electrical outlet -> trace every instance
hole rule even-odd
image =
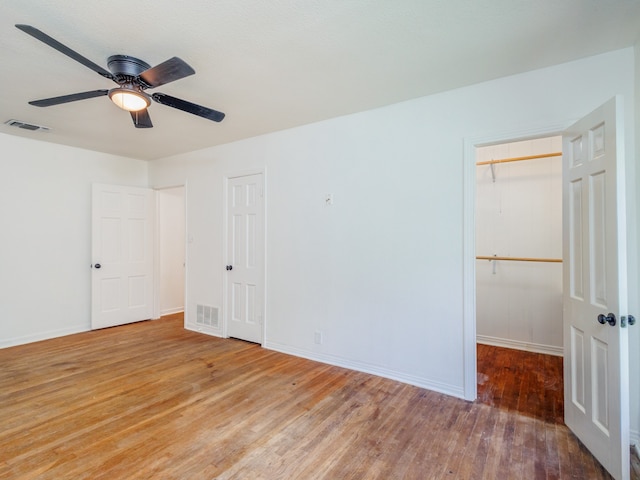
[[[321,331],[315,331],[314,336],[314,343],[318,345],[322,344],[323,340],[323,335]]]

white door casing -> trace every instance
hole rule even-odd
[[[464,144],[463,223],[463,363],[464,380],[460,397],[473,402],[477,397],[477,380],[476,345],[477,341],[476,326],[476,254],[476,223],[475,212],[476,208],[477,156],[477,147],[500,144],[529,139],[561,135],[569,122],[561,122],[540,127],[519,129],[486,136],[465,138]]]
[[[264,296],[264,196],[263,173],[227,178],[227,200],[226,211],[227,215],[225,288],[226,292],[226,317],[227,336],[263,344]]]
[[[142,320],[151,319],[153,312],[153,264],[154,194],[152,189],[100,184],[93,184],[92,191],[92,307],[91,323],[92,329],[104,328]]]
[[[564,358],[564,372],[565,422],[615,479],[629,479],[629,407],[628,330],[621,320],[627,313],[625,208],[623,130],[620,98],[614,98],[567,129],[563,137],[563,226]],[[606,317],[611,313],[616,317],[615,325],[611,326]]]

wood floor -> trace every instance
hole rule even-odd
[[[563,425],[563,361],[561,357],[477,344],[478,402],[508,411],[515,412],[551,423]],[[631,450],[631,480],[640,480],[640,458]]]
[[[0,479],[287,479],[559,479],[564,478],[599,479],[610,478],[571,433],[561,423],[504,408],[510,400],[503,393],[495,406],[465,401],[390,380],[277,353],[241,341],[215,338],[183,330],[180,315],[156,321],[140,323],[0,350]]]
[[[478,397],[479,402],[512,412],[516,412],[551,423],[563,424],[563,361],[562,357],[478,344],[477,349]]]

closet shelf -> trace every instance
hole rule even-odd
[[[504,163],[521,161],[553,157],[562,156],[562,152],[554,152],[552,153],[542,154],[526,156],[501,159],[478,162],[476,164],[477,166],[484,165],[491,165],[500,163]]]
[[[555,263],[562,263],[562,259],[550,258],[543,258],[521,257],[516,257],[494,256],[476,256],[476,259],[481,260],[487,260],[491,261],[495,260],[516,261],[536,262]]]

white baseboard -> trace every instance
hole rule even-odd
[[[263,346],[264,348],[295,356],[304,358],[322,363],[345,368],[382,377],[434,391],[459,398],[464,399],[464,391],[463,387],[414,376],[375,365],[373,365],[363,362],[357,362],[337,356],[324,354],[306,350],[274,342],[267,341]]]
[[[179,313],[183,313],[184,311],[184,307],[178,307],[176,308],[163,310],[160,312],[160,316],[165,316],[174,314]]]
[[[76,325],[78,326],[68,327],[63,329],[47,331],[48,332],[39,332],[36,334],[22,336],[5,339],[0,339],[0,348],[5,348],[46,340],[78,333],[86,332],[91,330],[90,325]]]
[[[477,335],[477,342],[481,344],[515,349],[537,353],[547,354],[557,356],[563,356],[563,348],[555,346],[532,343],[495,337],[481,335]]]
[[[263,345],[263,348],[331,365],[345,368],[382,377],[434,391],[459,398],[465,399],[463,387],[444,383],[411,375],[362,362],[357,362],[337,356],[329,355],[297,348],[275,342],[266,341]],[[218,337],[222,337],[222,332],[217,330],[190,323],[185,323],[185,329],[196,332]]]
[[[196,324],[185,322],[184,327],[187,330],[208,335],[218,337],[223,337],[221,330],[212,328],[210,327]]]

